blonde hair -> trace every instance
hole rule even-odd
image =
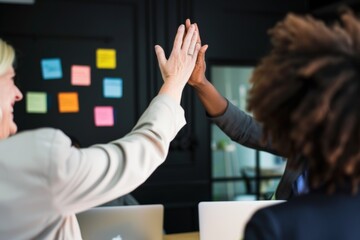
[[[8,44],[3,40],[0,37],[0,75],[2,75],[13,65],[15,58],[15,52],[12,46]]]

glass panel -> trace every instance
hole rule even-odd
[[[211,131],[212,167],[212,176],[214,181],[213,190],[213,199],[239,200],[239,195],[249,194],[251,195],[256,193],[256,184],[255,180],[256,164],[256,151],[252,149],[242,146],[228,138],[215,124],[211,124]],[[211,69],[212,82],[219,92],[236,106],[251,115],[246,109],[247,92],[250,87],[249,81],[254,67],[248,66],[212,66]],[[260,152],[260,170],[261,176],[268,177],[273,177],[276,179],[267,179],[261,180],[260,187],[261,198],[275,190],[278,182],[279,176],[283,173],[284,167],[284,161],[277,156],[264,152]],[[249,177],[247,184],[248,188],[247,190],[242,189],[234,182],[234,178],[240,177]],[[216,182],[216,178],[228,179],[228,182]],[[243,186],[247,185],[242,181]]]
[[[248,194],[247,191],[247,187],[245,181],[239,180],[237,181],[233,180],[235,181],[218,182],[214,182],[212,186],[213,198],[214,201],[220,201],[241,200],[255,200],[256,196],[253,194]]]

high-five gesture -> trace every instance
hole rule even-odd
[[[200,48],[196,62],[195,67],[188,81],[189,85],[193,87],[196,92],[208,115],[213,116],[218,116],[224,113],[227,107],[227,101],[207,79],[205,75],[206,67],[205,59],[205,55],[208,45],[204,45]],[[188,18],[185,23],[187,31],[190,31],[192,24]],[[200,35],[199,30],[197,24],[195,24],[195,29],[198,33],[198,37],[197,41],[201,43]]]
[[[182,91],[188,80],[190,76],[193,71],[200,47],[200,43],[197,42],[198,37],[198,33],[194,24],[191,25],[185,34],[185,27],[182,23],[178,29],[174,42],[173,48],[171,53],[168,59],[166,59],[164,51],[159,45],[155,45],[155,50],[157,58],[164,83],[159,93],[165,93],[171,96],[180,103],[181,95]]]
[[[205,74],[206,70],[205,55],[208,45],[204,45],[200,48],[196,62],[195,67],[188,82],[189,84],[190,85],[195,87],[205,82],[206,80]],[[190,19],[186,19],[185,26],[186,26],[186,30],[189,31],[191,24],[191,23]],[[195,28],[198,33],[198,37],[197,42],[201,43],[200,33],[197,25],[195,22]]]

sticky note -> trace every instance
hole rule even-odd
[[[103,127],[114,126],[114,111],[112,106],[97,106],[95,107],[94,108],[94,114],[95,126],[99,127]]]
[[[47,93],[43,92],[27,92],[26,95],[26,112],[31,113],[47,113]]]
[[[79,111],[79,107],[78,94],[77,92],[62,92],[58,94],[59,110],[60,113],[66,113],[77,112]]]
[[[56,79],[61,79],[63,75],[62,71],[61,60],[58,58],[51,58],[47,59],[42,59],[41,61],[42,73],[43,79],[47,80]]]
[[[123,80],[120,78],[104,78],[103,83],[103,94],[105,98],[121,98],[123,95]]]
[[[116,67],[116,50],[114,49],[100,49],[100,48],[96,50],[96,64],[97,68],[102,69],[115,69]]]
[[[85,86],[89,86],[91,83],[91,70],[90,66],[74,65],[72,65],[71,68],[71,83],[72,85]]]

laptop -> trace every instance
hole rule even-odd
[[[217,240],[221,239],[232,240],[239,240],[243,239],[243,234],[247,223],[256,210],[268,206],[285,202],[280,200],[273,201],[267,200],[262,201],[224,201],[202,202],[199,203],[199,222],[200,240]]]
[[[77,214],[77,216],[83,240],[161,240],[163,237],[163,223],[164,207],[160,203],[155,205],[135,205],[127,206],[101,207],[93,208],[84,212]]]

